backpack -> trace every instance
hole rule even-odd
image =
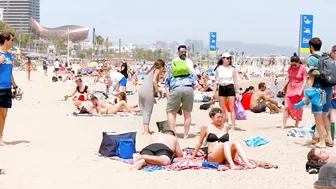
[[[190,71],[187,64],[185,60],[181,60],[179,59],[172,62],[172,73],[173,77],[179,77],[188,76],[190,75]]]
[[[332,86],[336,85],[336,66],[335,62],[327,53],[323,53],[322,56],[317,54],[310,55],[318,59],[318,70],[320,73],[321,74],[315,77],[315,78],[317,82],[324,86]]]
[[[43,67],[47,67],[47,63],[45,59],[43,62]]]

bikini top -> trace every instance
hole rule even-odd
[[[77,91],[77,92],[82,94],[87,93],[88,87],[89,86],[85,86],[84,91],[81,91],[80,92],[79,87],[78,85],[76,89]]]
[[[228,132],[227,134],[225,134],[219,138],[217,137],[218,136],[212,133],[209,133],[206,140],[208,142],[214,142],[219,141],[217,142],[223,143],[229,141],[229,136]]]

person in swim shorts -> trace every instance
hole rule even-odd
[[[250,105],[251,111],[254,113],[261,113],[266,111],[266,108],[269,108],[271,111],[272,112],[278,113],[280,111],[278,107],[278,103],[265,94],[267,93],[264,92],[266,91],[266,85],[264,82],[260,82],[258,86],[258,90],[252,95]]]
[[[171,130],[160,131],[163,133],[157,132],[155,133],[150,136],[149,145],[142,149],[139,154],[133,154],[133,157],[134,163],[131,168],[131,170],[138,170],[148,164],[150,165],[165,166],[170,165],[172,162],[174,157],[183,157],[183,153],[180,147],[177,137],[175,136],[175,132]]]
[[[92,105],[91,105],[87,111],[87,113],[89,113],[93,115],[110,114],[116,114],[121,108],[125,108],[126,111],[131,113],[134,114],[136,113],[130,108],[124,100],[120,101],[116,104],[114,105],[100,101],[96,96],[92,95],[91,98]]]

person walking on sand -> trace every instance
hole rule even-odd
[[[160,74],[164,71],[165,63],[162,59],[158,59],[147,73],[143,81],[139,90],[139,104],[142,116],[143,116],[143,120],[144,134],[151,134],[149,127],[149,125],[153,109],[153,107],[156,101],[154,95],[155,91],[158,95],[158,100],[162,98],[162,92],[159,88],[159,78]]]
[[[289,79],[283,90],[283,91],[286,95],[285,96],[285,105],[283,111],[283,124],[282,128],[286,128],[286,123],[289,116],[291,116],[295,121],[295,127],[299,127],[299,122],[302,120],[303,108],[297,109],[297,111],[294,107],[294,104],[300,103],[304,96],[303,92],[307,79],[307,72],[305,67],[300,60],[300,58],[294,53],[290,60],[291,62],[290,66],[288,70],[288,77]]]
[[[7,115],[8,109],[12,107],[12,89],[13,87],[15,94],[18,87],[14,79],[13,72],[12,74],[13,66],[13,60],[12,56],[8,51],[12,48],[14,39],[14,35],[8,32],[4,31],[0,33],[0,87],[0,146],[4,146],[6,145],[3,140],[3,133],[6,119]]]
[[[184,139],[187,139],[191,124],[191,113],[193,108],[194,98],[194,89],[196,82],[196,75],[194,74],[193,65],[192,61],[186,57],[187,49],[186,45],[180,45],[178,48],[178,53],[179,57],[173,60],[171,68],[169,69],[165,84],[167,96],[168,96],[166,109],[167,113],[168,123],[171,130],[175,131],[176,123],[176,115],[180,108],[180,106],[183,111],[184,119]]]
[[[26,63],[26,66],[27,78],[29,82],[30,80],[31,68],[32,66],[30,58],[28,56],[28,59]]]

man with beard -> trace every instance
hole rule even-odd
[[[172,61],[172,65],[168,73],[165,86],[167,90],[167,94],[168,98],[167,103],[167,108],[166,108],[169,126],[171,130],[175,131],[176,123],[176,115],[180,108],[183,110],[185,131],[184,134],[184,138],[187,139],[190,128],[191,122],[191,112],[193,108],[194,98],[194,87],[196,83],[196,76],[193,67],[193,63],[190,59],[186,58],[187,51],[187,47],[184,45],[180,45],[178,48],[178,55],[180,56]]]

